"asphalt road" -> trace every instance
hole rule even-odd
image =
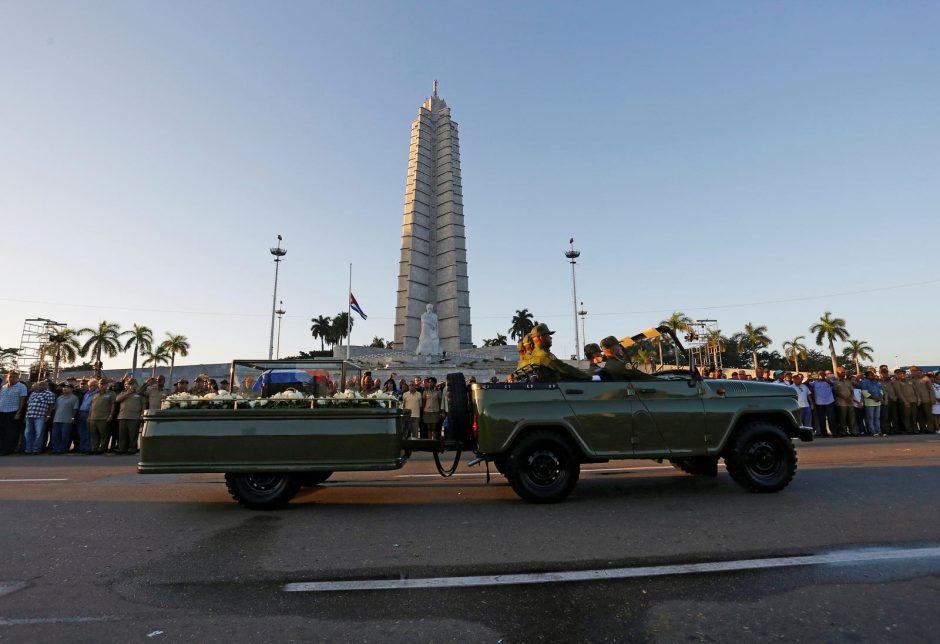
[[[750,495],[736,486],[722,469],[716,479],[690,477],[648,460],[586,466],[576,492],[562,504],[538,507],[519,500],[498,473],[488,485],[481,469],[462,466],[451,480],[438,478],[429,459],[418,457],[400,471],[336,475],[322,487],[301,493],[285,511],[251,512],[233,503],[216,475],[137,475],[133,457],[25,456],[0,458],[0,640],[20,642],[301,641],[425,642],[686,641],[937,641],[940,615],[940,436],[824,440],[798,447],[800,469],[790,487],[776,495]],[[449,586],[455,577],[527,574],[536,583],[378,590],[287,592],[286,583],[393,579]],[[797,566],[783,557],[820,556],[823,560]],[[581,581],[564,581],[566,573],[582,574]]]

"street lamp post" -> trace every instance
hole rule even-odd
[[[580,251],[576,250],[573,245],[573,238],[569,239],[570,249],[565,252],[565,256],[570,260],[572,276],[573,307],[574,315],[575,341],[575,358],[580,360],[580,342],[578,324],[578,307],[576,291],[575,268],[576,260],[580,255]]]
[[[272,311],[270,332],[268,360],[272,359],[274,351],[274,327],[277,299],[277,289],[279,270],[279,264],[287,253],[286,249],[281,248],[282,235],[277,235],[278,242],[277,247],[270,248],[270,252],[275,258],[275,272],[274,289],[272,303]]]
[[[281,332],[282,317],[286,312],[283,308],[283,302],[281,301],[278,308],[275,312],[277,316],[278,320],[277,331],[277,337],[276,354],[275,352],[276,359],[279,359],[279,346],[280,342]]]
[[[588,312],[584,308],[583,302],[579,303],[581,308],[576,312],[581,318],[581,337],[586,343],[585,320],[586,316]]]

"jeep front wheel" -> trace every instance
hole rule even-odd
[[[552,432],[538,431],[525,436],[513,447],[505,463],[505,474],[512,488],[522,498],[533,503],[551,503],[561,501],[571,493],[579,478],[580,466],[573,453],[564,440]]]
[[[294,497],[300,488],[300,484],[294,476],[284,473],[230,473],[225,475],[226,486],[231,496],[240,504],[251,509],[263,510],[274,509],[284,506]]]
[[[776,492],[783,489],[790,483],[797,469],[797,457],[792,442],[782,428],[775,424],[767,422],[755,422],[747,425],[735,435],[729,450],[725,456],[726,467],[733,480],[749,491],[763,493]]]

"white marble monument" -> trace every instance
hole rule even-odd
[[[437,315],[433,311],[433,304],[426,304],[426,311],[421,317],[421,328],[416,353],[418,355],[422,355],[433,356],[441,354],[441,345],[439,335],[439,320]]]
[[[433,94],[420,108],[412,125],[411,142],[406,189],[394,336],[395,348],[419,352],[423,315],[434,308],[438,322],[439,349],[451,353],[472,347],[466,248],[457,124],[451,120],[450,109],[438,95],[435,80]]]

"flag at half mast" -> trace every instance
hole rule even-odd
[[[350,291],[350,302],[349,302],[351,310],[355,312],[360,315],[363,320],[367,320],[367,316],[362,310],[353,294]]]

